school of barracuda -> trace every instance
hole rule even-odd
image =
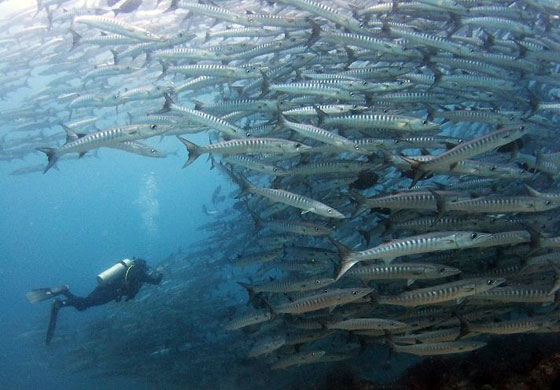
[[[555,309],[560,285],[560,232],[558,226],[560,155],[557,139],[560,87],[560,3],[553,0],[486,1],[458,0],[378,1],[249,0],[231,1],[87,1],[39,0],[37,6],[2,21],[0,95],[4,100],[26,88],[32,77],[49,77],[44,89],[27,94],[21,107],[0,112],[1,124],[10,130],[2,135],[0,159],[15,160],[41,151],[49,160],[40,166],[21,167],[12,174],[48,171],[60,161],[61,174],[71,157],[91,154],[101,148],[114,148],[148,157],[166,157],[155,145],[160,137],[171,137],[184,146],[186,170],[202,154],[239,189],[228,202],[219,189],[204,211],[216,220],[203,226],[212,236],[185,256],[190,264],[173,261],[165,264],[170,275],[188,267],[195,276],[168,280],[158,293],[201,302],[195,318],[207,317],[204,327],[216,327],[221,343],[236,338],[234,358],[276,370],[345,360],[351,364],[370,348],[423,356],[463,353],[484,347],[490,338],[513,334],[559,332],[560,316]],[[206,312],[225,310],[223,300],[197,293],[223,283],[249,295],[249,306],[228,294],[235,306],[219,325]],[[169,330],[161,319],[178,317],[181,305],[160,308],[150,297],[135,304],[138,311],[151,302],[159,317],[140,330],[162,344]],[[149,356],[166,355],[178,363],[189,348],[167,343],[160,349],[154,344]],[[209,142],[203,146],[187,140],[192,133],[207,133]],[[137,362],[155,377],[159,361]],[[101,118],[115,118],[113,127],[97,129],[95,123]],[[131,368],[124,375],[141,374]]]

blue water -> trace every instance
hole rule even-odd
[[[21,176],[8,176],[10,171],[24,165],[33,165],[44,161],[44,157],[38,155],[26,160],[0,164],[2,219],[0,226],[0,285],[4,289],[0,295],[0,389],[52,389],[99,388],[98,383],[92,384],[87,375],[73,375],[70,382],[67,375],[45,367],[49,351],[43,343],[50,307],[48,303],[30,305],[23,294],[30,289],[67,283],[77,295],[86,295],[96,286],[95,275],[124,257],[143,257],[152,265],[181,248],[188,249],[189,243],[204,238],[197,226],[208,221],[201,208],[218,184],[227,185],[215,171],[211,171],[203,159],[194,163],[189,169],[181,169],[184,153],[175,142],[164,141],[157,146],[168,150],[179,149],[178,156],[170,156],[165,159],[150,159],[125,155],[118,151],[104,150],[99,153],[99,159],[94,158],[60,164],[60,172],[54,170],[45,175],[39,173]],[[96,307],[85,313],[68,310],[61,313],[60,327],[84,326],[87,319],[111,314],[111,307]],[[112,380],[109,388],[122,388]],[[33,331],[29,336],[23,333]]]

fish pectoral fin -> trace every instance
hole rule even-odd
[[[408,279],[407,282],[407,287],[411,286],[415,281],[415,279]]]
[[[88,152],[86,151],[82,152],[80,152],[78,158],[81,158]]]
[[[458,305],[462,303],[464,301],[465,297],[459,297],[461,298],[457,298],[456,302]]]
[[[310,212],[310,210],[304,210],[301,212],[301,216],[302,215],[306,214]]]
[[[336,305],[332,306],[330,306],[328,310],[329,312],[329,314],[333,312],[336,307]]]

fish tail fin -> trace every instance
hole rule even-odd
[[[412,183],[411,183],[410,187],[413,187],[420,180],[421,180],[424,175],[424,173],[421,169],[422,164],[419,162],[415,160],[401,155],[400,158],[402,159],[409,164],[410,164],[413,175]]]
[[[249,299],[247,303],[248,304],[255,301],[256,294],[254,290],[254,286],[250,285],[251,284],[241,282],[237,282],[238,284],[244,288],[247,292],[249,296]]]
[[[46,154],[48,159],[48,163],[43,172],[44,173],[46,173],[50,168],[54,166],[58,159],[58,155],[56,153],[56,149],[54,148],[43,147],[35,149]]]
[[[172,0],[170,5],[169,8],[163,13],[166,13],[174,11],[178,8],[178,0]]]
[[[194,162],[201,154],[198,146],[195,144],[179,136],[176,137],[185,145],[188,153],[188,158],[183,167],[184,168],[188,166]]]
[[[194,101],[195,103],[194,110],[204,110],[206,106],[206,103],[203,102],[195,99]]]
[[[356,262],[350,258],[353,252],[349,247],[336,240],[329,236],[329,240],[335,245],[339,253],[340,261],[337,268],[335,280],[337,280],[341,278]]]
[[[542,235],[535,227],[528,224],[524,224],[522,225],[526,228],[530,235],[530,246],[531,250],[530,254],[532,254],[532,252],[537,251],[539,247],[540,249]]]
[[[240,198],[244,196],[253,191],[254,187],[254,185],[249,182],[243,175],[239,174],[237,184],[240,185],[240,192],[236,197],[236,198]]]
[[[79,45],[80,41],[82,37],[81,35],[77,33],[74,29],[70,28],[69,27],[69,31],[72,35],[72,46],[70,50],[72,50]]]
[[[536,197],[542,197],[542,193],[541,193],[530,186],[526,184],[524,184],[525,187],[531,196]]]
[[[371,233],[368,231],[367,230],[359,229],[358,232],[364,239],[367,247],[368,246],[369,246],[371,239]]]
[[[263,229],[262,221],[258,215],[258,214],[251,210],[247,207],[250,214],[254,221],[257,232]]]
[[[315,105],[313,105],[313,109],[314,109],[318,117],[318,126],[321,126],[324,122],[325,119],[327,115],[323,110],[321,110],[319,106]]]
[[[272,319],[276,317],[277,315],[277,314],[274,308],[271,304],[266,298],[262,297],[261,299],[264,304],[269,310],[271,314]]]
[[[470,327],[470,323],[463,317],[459,315],[456,315],[460,322],[460,331],[459,336],[455,339],[458,340],[465,337],[472,332]]]
[[[168,64],[160,60],[160,65],[162,66],[162,70],[160,75],[158,76],[157,80],[159,80],[163,78],[167,73],[169,66]]]
[[[436,203],[436,209],[439,215],[443,214],[446,210],[446,203],[444,198],[441,194],[436,191],[432,189],[429,189],[429,192],[434,196]]]
[[[396,352],[397,352],[392,333],[388,330],[384,330],[384,342],[389,348],[389,352],[388,359],[386,360],[390,360]]]
[[[174,103],[174,102],[168,93],[164,93],[165,102],[161,109],[154,113],[158,114],[162,114],[171,111],[171,107]]]
[[[370,207],[367,207],[367,198],[355,191],[350,191],[351,197],[351,199],[355,201],[357,204],[357,208],[351,216],[353,218],[367,210]]]
[[[118,65],[118,60],[119,62],[118,56],[118,52],[116,50],[112,49],[110,49],[110,51],[113,57],[114,65]]]
[[[259,96],[259,98],[264,96],[268,94],[269,92],[269,87],[270,85],[268,77],[265,72],[261,70],[261,73],[263,80],[262,82],[261,93]]]
[[[308,49],[320,38],[320,34],[322,30],[320,26],[311,18],[308,18],[307,22],[309,23],[312,29],[312,31],[310,36],[306,44],[306,46]]]

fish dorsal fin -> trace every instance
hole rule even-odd
[[[72,130],[72,129],[65,125],[64,124],[60,124],[61,127],[65,130],[66,134],[66,142],[67,144],[74,141],[78,140],[80,137],[81,136],[76,133]],[[83,134],[81,135],[82,137],[83,135]]]

